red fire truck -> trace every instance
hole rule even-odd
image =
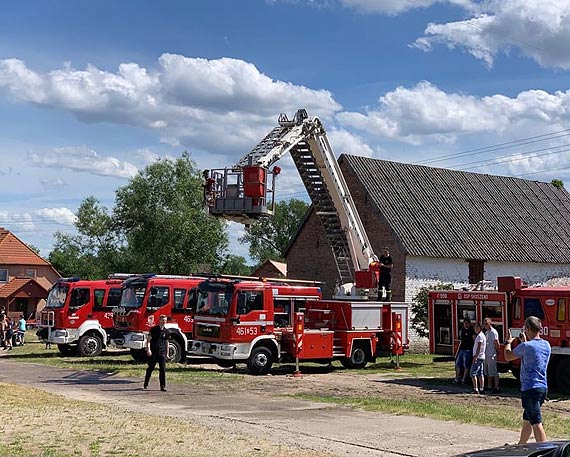
[[[121,295],[121,286],[122,280],[115,279],[101,280],[82,280],[76,277],[58,279],[48,294],[46,306],[37,316],[38,329],[37,336],[44,341],[57,345],[61,355],[72,355],[78,352],[84,356],[98,356],[107,345],[109,331],[113,329],[113,316],[112,309],[119,304]]]
[[[321,300],[321,289],[313,282],[269,279],[265,281],[242,279],[222,279],[202,281],[198,287],[195,321],[195,340],[191,342],[191,350],[194,354],[214,357],[221,366],[231,366],[237,363],[246,363],[249,372],[253,374],[267,374],[275,362],[299,360],[329,363],[337,359],[349,368],[361,368],[383,353],[401,354],[407,343],[407,304],[401,304],[359,301]]]
[[[168,360],[172,362],[179,362],[184,360],[188,345],[188,339],[192,337],[193,323],[193,316],[196,304],[196,287],[204,278],[188,276],[174,276],[148,274],[133,276],[124,281],[119,305],[114,310],[114,327],[111,337],[111,344],[117,347],[130,349],[132,357],[138,361],[146,361],[145,345],[150,328],[158,324],[159,316],[165,314],[169,319],[166,325],[171,335],[169,342]]]
[[[487,317],[491,318],[502,342],[507,338],[509,332],[516,337],[522,332],[525,319],[530,316],[541,318],[543,327],[541,337],[549,341],[552,348],[552,355],[548,369],[549,386],[570,394],[570,287],[526,287],[519,277],[498,277],[497,282],[497,290],[465,291],[456,290],[444,291],[433,291],[429,292],[428,313],[430,332],[430,353],[454,355],[459,344],[458,333],[464,318],[468,317],[473,321],[481,321]],[[503,353],[504,346],[501,344],[498,360],[499,369],[505,372],[510,369],[517,378],[521,370],[518,361],[510,363],[505,361]]]

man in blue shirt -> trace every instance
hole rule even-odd
[[[547,368],[551,352],[550,343],[540,338],[541,322],[537,317],[531,316],[525,320],[524,331],[520,337],[521,343],[511,350],[511,345],[514,338],[509,336],[505,348],[505,360],[510,361],[520,358],[521,362],[520,378],[521,384],[521,397],[523,409],[523,425],[521,431],[519,444],[525,444],[533,432],[536,442],[546,441],[546,435],[542,424],[541,407],[547,395]]]

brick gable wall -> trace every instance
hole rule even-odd
[[[326,298],[330,298],[334,292],[335,285],[338,281],[338,274],[332,252],[324,231],[316,215],[312,212],[307,219],[299,234],[287,253],[288,277],[298,279],[318,280],[325,282],[322,295]],[[394,263],[392,274],[392,300],[397,301],[404,301],[405,293],[405,254],[401,245],[391,230],[368,201],[365,191],[354,174],[345,164],[341,163],[341,168],[362,220],[375,253],[380,256],[384,247],[389,246]]]

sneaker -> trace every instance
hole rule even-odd
[[[144,384],[143,387],[144,390],[147,390],[148,389],[148,385],[146,384]]]
[[[166,387],[161,387],[160,391],[161,390],[163,392],[167,392],[167,391]]]
[[[461,384],[465,384],[466,382],[466,380],[465,379],[461,379],[460,382]]]
[[[459,384],[460,382],[460,380],[458,379],[453,379],[452,382],[454,384]]]
[[[474,394],[479,395],[480,393],[480,391],[476,389],[475,389],[471,392]]]

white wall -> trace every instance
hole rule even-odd
[[[411,301],[421,287],[433,285],[439,283],[453,283],[456,288],[468,285],[467,281],[469,273],[467,261],[459,259],[449,259],[408,256],[406,260],[406,282],[405,301]],[[519,276],[530,285],[541,283],[553,278],[570,277],[570,264],[519,263],[513,262],[502,262],[490,261],[484,263],[484,279],[492,282],[492,286],[496,287],[496,277],[501,276]]]
[[[439,283],[452,283],[456,289],[467,285],[469,270],[467,261],[459,259],[450,259],[407,256],[406,261],[405,301],[411,303],[413,298],[423,286],[433,286]],[[492,282],[492,286],[496,288],[496,277],[501,276],[520,276],[522,280],[530,285],[541,283],[553,278],[562,277],[570,277],[570,264],[519,263],[513,262],[498,262],[492,261],[484,263],[484,279]],[[425,352],[427,345],[427,339],[421,339],[410,329],[411,350],[418,352]]]

